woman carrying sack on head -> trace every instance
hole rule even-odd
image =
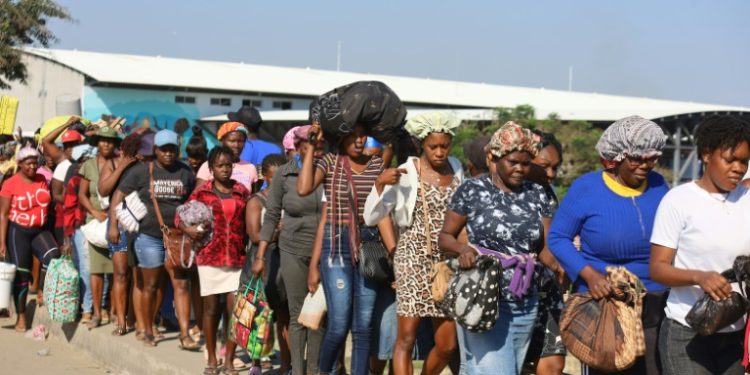
[[[244,247],[245,237],[245,212],[250,193],[242,184],[231,179],[233,166],[233,152],[225,146],[217,146],[209,152],[208,162],[213,178],[197,188],[190,196],[189,201],[196,201],[204,204],[212,210],[214,218],[210,241],[198,249],[195,260],[197,266],[203,300],[203,329],[208,355],[208,363],[203,373],[209,375],[219,373],[216,346],[218,322],[223,311],[230,317],[234,306],[234,293],[240,283],[241,268],[245,258]],[[197,243],[207,235],[207,228],[199,228],[200,225],[188,226],[176,216],[177,227],[181,229]],[[236,345],[231,338],[226,338],[226,348],[224,361],[226,373],[236,373],[233,368],[234,353]],[[221,306],[220,301],[222,297],[226,298],[226,306]]]
[[[436,243],[450,198],[463,180],[463,170],[459,161],[449,156],[454,129],[460,125],[460,120],[446,113],[434,112],[414,117],[407,122],[405,127],[409,134],[420,141],[422,152],[419,157],[409,157],[405,163],[396,168],[386,169],[377,179],[366,201],[364,216],[366,225],[375,225],[392,212],[400,233],[394,257],[394,266],[398,323],[398,332],[393,357],[393,367],[396,374],[409,374],[413,372],[412,353],[422,318],[431,318],[435,336],[435,345],[424,363],[423,371],[427,374],[438,374],[446,367],[456,346],[455,323],[438,309],[432,297],[431,277],[434,264],[446,259]]]
[[[651,231],[657,207],[668,190],[663,177],[653,170],[662,152],[667,137],[657,124],[639,116],[629,116],[613,123],[604,132],[596,146],[606,170],[591,172],[578,178],[569,189],[556,214],[551,227],[548,241],[550,249],[573,283],[573,291],[579,293],[588,292],[596,300],[608,297],[612,292],[612,287],[606,277],[606,266],[622,266],[639,278],[648,292],[644,297],[641,318],[644,328],[646,355],[637,359],[634,366],[619,373],[626,374],[660,374],[656,343],[667,289],[651,278],[648,269]],[[573,242],[578,235],[581,240],[581,250],[576,249]],[[601,373],[597,370],[583,365],[590,374]]]
[[[471,374],[517,374],[521,371],[537,315],[538,296],[532,277],[528,273],[522,276],[530,282],[518,288],[510,288],[510,281],[533,264],[537,253],[546,251],[544,237],[548,227],[552,211],[549,199],[541,186],[526,180],[533,158],[539,153],[538,139],[529,130],[509,121],[494,133],[487,148],[490,174],[465,180],[452,197],[439,238],[440,249],[452,257],[457,257],[460,267],[466,269],[473,268],[480,253],[502,259],[514,259],[519,262],[515,267],[503,270],[500,294],[498,319],[489,331],[474,332],[457,325],[462,371]],[[466,228],[470,245],[458,241],[459,234]]]
[[[327,329],[321,350],[319,373],[329,374],[334,372],[334,366],[351,327],[353,338],[351,373],[358,375],[367,375],[371,336],[371,318],[376,296],[377,282],[364,277],[358,268],[362,234],[369,235],[374,229],[364,225],[362,216],[366,199],[376,180],[383,170],[383,160],[377,156],[368,157],[363,154],[365,141],[367,137],[364,124],[355,124],[349,133],[343,135],[337,145],[337,153],[327,153],[320,159],[314,160],[315,144],[308,142],[297,184],[297,191],[301,197],[312,194],[320,185],[324,185],[324,192],[327,201],[325,214],[319,225],[308,274],[308,289],[313,293],[322,280],[328,306]],[[392,239],[384,245],[391,253],[395,247],[391,222],[387,218],[378,225],[381,237]],[[322,142],[321,130],[315,125],[310,130],[310,138],[315,142]],[[363,240],[378,241],[377,236],[373,235]]]
[[[195,179],[189,167],[178,160],[179,147],[177,134],[170,130],[161,130],[154,135],[154,147],[155,161],[147,163],[140,163],[126,171],[112,199],[113,203],[118,203],[132,192],[136,191],[141,201],[146,206],[148,213],[140,222],[139,231],[134,244],[140,276],[143,287],[141,294],[140,313],[144,321],[142,332],[137,333],[137,337],[147,346],[156,346],[153,327],[149,322],[153,322],[158,309],[155,296],[166,266],[174,291],[174,300],[180,328],[179,347],[185,350],[200,350],[200,345],[189,336],[190,300],[189,273],[170,261],[165,262],[167,256],[162,225],[166,227],[174,222],[177,207],[186,201],[195,186]],[[110,220],[108,234],[110,243],[119,243],[120,234],[116,220]]]
[[[693,306],[705,293],[715,301],[726,301],[732,292],[743,293],[737,283],[730,283],[720,273],[733,267],[735,259],[741,255],[750,255],[750,236],[748,214],[750,210],[750,191],[739,183],[747,171],[750,157],[750,124],[734,116],[714,116],[703,121],[696,130],[695,139],[699,157],[703,165],[703,174],[701,178],[676,187],[669,191],[659,205],[651,238],[650,272],[653,279],[671,287],[666,304],[666,316],[661,325],[658,342],[663,373],[670,375],[723,374],[744,374],[745,370],[742,365],[746,318],[744,314],[738,320],[710,335],[699,335],[688,323],[686,317]]]
[[[251,272],[257,276],[267,272],[265,258],[269,258],[269,251],[277,251],[280,259],[280,270],[288,302],[289,314],[289,341],[292,373],[296,375],[313,374],[318,373],[318,365],[321,345],[326,329],[311,330],[300,324],[298,320],[305,298],[308,294],[307,278],[317,226],[321,219],[323,187],[319,186],[314,193],[303,197],[297,193],[297,182],[309,141],[308,134],[311,125],[292,128],[285,136],[285,148],[293,148],[295,152],[288,162],[278,167],[272,179],[266,200],[259,242]],[[317,144],[313,150],[314,156],[320,156],[323,144]],[[277,239],[277,250],[272,250]],[[283,214],[283,225],[279,226]]]
[[[29,146],[19,149],[15,158],[19,171],[11,177],[5,180],[0,191],[0,256],[17,266],[13,287],[13,295],[17,317],[15,330],[22,333],[28,329],[26,317],[26,301],[31,276],[32,258],[36,257],[41,264],[39,290],[43,290],[46,269],[51,260],[61,256],[52,232],[48,229],[49,207],[52,198],[45,178],[36,172],[39,161],[39,152]]]

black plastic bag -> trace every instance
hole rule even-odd
[[[355,124],[362,124],[366,126],[367,134],[384,143],[390,143],[394,136],[397,129],[403,126],[406,115],[406,108],[393,90],[382,82],[376,81],[358,81],[332,90],[320,96],[311,103],[309,115],[311,122],[318,121],[328,142],[336,145],[340,139],[353,131]]]
[[[701,335],[710,335],[730,325],[740,319],[750,309],[750,304],[746,298],[737,292],[732,292],[729,298],[721,301],[715,301],[709,294],[704,294],[693,306],[686,316],[686,321],[692,329]]]
[[[686,316],[686,321],[695,331],[701,335],[710,335],[730,325],[738,320],[750,310],[750,301],[743,295],[733,291],[728,299],[721,301],[715,301],[706,293],[696,302]],[[747,295],[747,284],[750,279],[750,256],[737,256],[734,261],[732,268],[721,273],[730,283],[738,282],[740,289]]]

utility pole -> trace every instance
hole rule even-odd
[[[339,71],[340,71],[341,67],[341,55],[342,43],[340,39],[337,44],[337,51],[336,66],[336,70]]]
[[[572,91],[573,87],[573,66],[569,66],[568,73],[568,91]]]

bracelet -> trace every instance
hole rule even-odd
[[[267,258],[263,257],[257,257],[256,255],[255,260],[264,260]]]

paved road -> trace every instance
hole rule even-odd
[[[90,375],[113,374],[114,372],[108,371],[106,367],[81,351],[76,350],[70,345],[57,338],[50,337],[44,342],[37,341],[24,337],[24,334],[15,332],[13,326],[15,322],[15,318],[0,318],[0,363],[1,368],[0,373],[7,374],[44,374],[67,375]],[[48,348],[49,352],[48,356],[39,356],[37,352]]]

